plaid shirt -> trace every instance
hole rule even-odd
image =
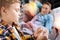
[[[15,30],[13,28],[14,25],[18,33],[22,40],[26,40],[31,37],[30,35],[24,36],[22,31],[20,30],[20,26],[16,24],[13,23],[12,26],[7,24],[6,25],[6,21],[5,23],[2,19],[2,21],[0,21],[0,40],[18,40],[15,35],[14,32]]]
[[[0,40],[18,40],[14,34],[14,30],[13,30],[12,26],[9,25],[4,23],[5,22],[0,21]]]

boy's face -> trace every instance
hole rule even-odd
[[[10,22],[18,22],[19,20],[20,8],[20,4],[18,3],[15,3],[11,4],[9,8],[5,9],[5,12],[3,11],[2,15],[6,17],[4,18]]]
[[[51,9],[49,5],[45,4],[44,3],[41,9],[41,13],[46,14],[48,14],[49,13]]]

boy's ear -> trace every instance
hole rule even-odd
[[[2,7],[1,10],[2,13],[7,13],[6,8]]]

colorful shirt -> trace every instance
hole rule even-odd
[[[20,27],[21,26],[14,23],[12,23],[12,26],[6,23],[5,21],[1,20],[0,23],[0,40],[25,40],[31,37],[32,36],[27,35],[25,36],[21,30]]]
[[[3,40],[18,40],[15,35],[14,32],[13,28],[11,28],[13,27],[9,25],[4,23],[5,22],[0,21],[0,39]]]

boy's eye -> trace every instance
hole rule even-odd
[[[15,11],[18,12],[18,10]]]

